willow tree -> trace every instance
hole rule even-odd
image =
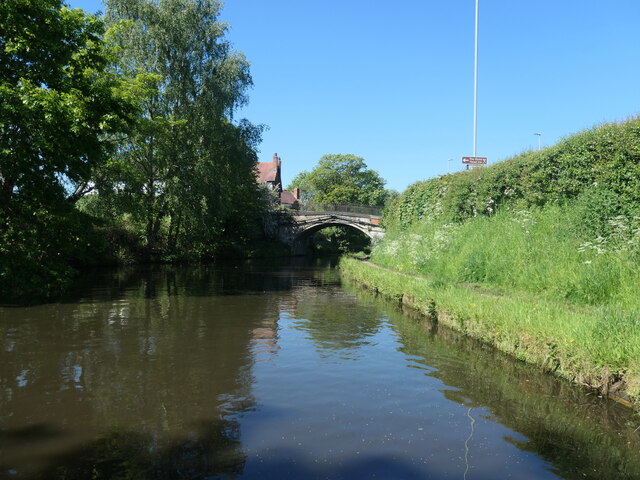
[[[123,141],[114,162],[111,188],[102,187],[103,193],[115,192],[128,198],[130,211],[144,226],[148,256],[154,253],[160,232],[164,233],[167,247],[199,254],[211,254],[230,236],[241,237],[243,233],[230,231],[246,226],[237,220],[242,210],[253,213],[258,197],[254,171],[256,160],[255,147],[260,138],[260,129],[247,121],[233,122],[234,112],[247,102],[247,90],[252,84],[248,63],[243,54],[234,51],[225,37],[227,26],[218,20],[221,4],[214,0],[106,0],[106,20],[111,25],[110,39],[120,49],[118,68],[123,75],[137,79],[140,103],[144,113],[138,131]]]

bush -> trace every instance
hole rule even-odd
[[[31,303],[60,294],[68,285],[76,272],[75,268],[94,263],[95,259],[104,256],[107,249],[107,243],[104,237],[96,230],[91,217],[74,210],[72,206],[59,205],[54,208],[24,206],[14,215],[5,217],[0,225],[0,299],[4,300],[11,299]]]
[[[588,305],[640,305],[633,292],[640,284],[636,266],[640,256],[640,118],[625,123],[605,125],[573,136],[546,150],[526,153],[490,167],[448,175],[412,185],[385,209],[384,222],[388,232],[386,238],[372,253],[373,260],[395,269],[427,275],[444,282],[481,284],[487,286],[520,290]]]

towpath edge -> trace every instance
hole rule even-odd
[[[554,325],[567,310],[578,318],[590,321],[591,313],[589,309],[550,300],[518,292],[506,292],[483,289],[471,284],[447,284],[431,278],[407,274],[382,267],[371,262],[352,258],[343,258],[340,262],[340,269],[344,276],[386,297],[411,308],[431,319],[471,337],[476,338],[520,360],[539,366],[544,370],[583,386],[594,389],[601,395],[607,396],[636,410],[640,410],[640,371],[614,369],[597,361],[595,351],[599,346],[594,346],[594,355],[584,355],[584,348],[573,348],[580,339],[559,337]]]

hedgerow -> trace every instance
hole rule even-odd
[[[403,229],[416,222],[438,219],[444,222],[459,222],[481,215],[491,216],[498,209],[507,206],[519,208],[541,207],[553,201],[562,203],[575,198],[586,190],[595,187],[618,203],[637,207],[640,203],[640,116],[624,122],[607,124],[589,129],[560,141],[557,145],[540,151],[527,152],[488,167],[443,176],[414,184],[387,206],[384,221],[386,227],[392,230],[398,228]]]

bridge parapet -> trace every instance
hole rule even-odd
[[[327,213],[329,212],[345,214],[361,214],[381,217],[382,213],[383,207],[348,204],[315,204],[311,203],[306,205],[301,206],[298,211],[321,213]]]

